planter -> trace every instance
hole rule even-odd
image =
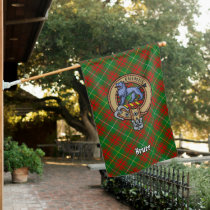
[[[28,169],[27,167],[24,167],[16,169],[12,172],[12,182],[15,183],[22,183],[27,182],[28,178]]]
[[[11,172],[11,174],[12,182],[19,183],[27,182],[28,173],[29,171],[32,173],[42,174],[43,170],[43,164],[41,159],[45,154],[41,149],[37,149],[35,150],[31,148],[28,148],[26,144],[24,144],[18,145],[18,142],[9,140],[4,141],[4,168],[5,172]]]

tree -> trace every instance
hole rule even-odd
[[[52,7],[49,13],[49,18],[44,27],[38,41],[33,54],[28,64],[20,66],[21,71],[19,75],[27,73],[31,76],[46,72],[63,67],[69,66],[81,60],[104,56],[123,51],[149,43],[163,40],[167,41],[168,45],[162,52],[164,76],[171,120],[174,129],[178,131],[182,125],[187,123],[193,128],[199,129],[206,132],[207,123],[208,109],[205,97],[207,90],[206,86],[207,82],[207,75],[206,70],[209,64],[209,57],[206,59],[206,49],[210,49],[207,41],[209,32],[204,35],[194,29],[194,15],[198,14],[198,6],[196,0],[156,0],[132,1],[132,5],[126,9],[122,4],[122,1],[118,0],[115,4],[110,1],[88,0],[54,0]],[[85,87],[81,81],[82,79],[81,70],[79,75],[76,71],[61,74],[34,81],[31,83],[41,85],[43,89],[53,87],[53,91],[57,93],[57,96],[49,97],[40,100],[40,104],[39,109],[53,111],[59,114],[66,120],[68,124],[85,134],[89,140],[95,140],[97,136]],[[65,98],[73,92],[66,90],[73,90],[77,93],[80,110],[73,112],[69,111]],[[176,36],[179,35],[179,25],[187,27],[189,41],[186,47],[177,41]],[[53,106],[49,106],[50,101],[56,102]]]

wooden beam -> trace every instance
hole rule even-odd
[[[24,24],[38,22],[42,22],[48,19],[46,18],[48,17],[38,17],[34,18],[26,19],[14,20],[6,21],[6,26],[9,25]]]
[[[3,53],[4,51],[3,38],[4,34],[3,19],[4,14],[3,5],[3,1],[0,1],[0,209],[3,209],[3,176],[4,172],[3,165],[3,144],[4,140],[3,129],[3,69],[4,69],[3,65],[4,61],[4,57]]]

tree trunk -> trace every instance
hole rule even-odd
[[[98,134],[96,128],[90,121],[87,115],[88,115],[86,111],[82,116],[82,120],[87,131],[87,140],[90,141],[99,142]]]
[[[82,117],[82,120],[84,124],[86,129],[87,129],[87,134],[88,132],[87,139],[89,141],[93,141],[97,143],[99,143],[99,139],[98,134],[96,128],[90,121],[88,117],[88,112],[85,112]],[[100,148],[95,144],[93,148],[93,157],[96,158],[100,158]]]

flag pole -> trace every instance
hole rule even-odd
[[[80,64],[76,64],[70,67],[59,69],[54,71],[39,75],[28,78],[22,79],[20,80],[22,84],[23,83],[31,80],[34,80],[44,77],[52,75],[61,73],[62,72],[72,70],[80,67]]]
[[[14,85],[16,85],[22,83],[27,82],[31,80],[34,80],[42,78],[48,76],[61,73],[62,72],[76,69],[82,66],[79,64],[75,64],[75,65],[65,68],[60,69],[50,72],[35,76],[29,78],[25,78],[11,82],[3,82],[3,89],[7,89]],[[157,43],[159,47],[164,47],[168,44],[164,41]]]

